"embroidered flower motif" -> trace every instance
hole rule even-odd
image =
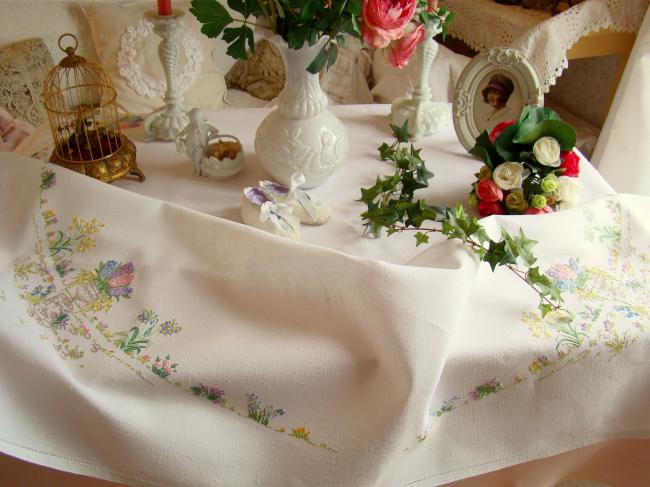
[[[503,383],[495,378],[487,382],[478,386],[472,391],[469,394],[470,398],[474,400],[479,400],[491,394],[499,392],[503,387]]]
[[[70,323],[70,316],[66,313],[59,313],[54,315],[51,324],[53,328],[58,329],[65,329]]]
[[[179,333],[182,329],[182,327],[178,325],[175,319],[171,319],[173,320],[168,320],[162,323],[159,328],[160,333],[164,335],[170,336]]]
[[[176,369],[178,365],[177,363],[172,363],[169,353],[164,360],[157,356],[155,361],[151,368],[154,373],[163,379],[165,379],[171,375],[172,373],[176,373],[178,371]]]
[[[289,435],[309,442],[310,440],[310,434],[311,434],[310,430],[305,427],[300,426],[302,427],[293,428],[291,433]]]
[[[223,406],[225,405],[226,401],[223,397],[226,394],[223,390],[217,387],[208,386],[201,383],[197,386],[191,386],[192,393],[198,396],[204,397],[211,401],[215,404]]]
[[[134,266],[132,262],[122,264],[114,260],[111,260],[105,263],[101,262],[96,270],[95,284],[100,292],[117,299],[121,297],[129,298],[134,290],[127,286],[134,280]]]
[[[551,364],[550,359],[545,355],[540,356],[534,361],[529,364],[528,369],[532,374],[537,374],[545,367]]]
[[[41,189],[44,190],[48,189],[52,187],[56,184],[56,173],[50,169],[42,168],[41,173]]]
[[[248,417],[263,425],[268,426],[270,420],[278,416],[283,416],[286,412],[282,409],[275,409],[273,405],[267,405],[262,408],[261,402],[256,394],[252,393],[247,393],[248,405],[247,407],[248,411]]]

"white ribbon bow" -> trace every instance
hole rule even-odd
[[[291,177],[290,186],[288,195],[288,199],[292,199],[298,202],[308,214],[312,220],[315,220],[317,216],[317,211],[310,198],[305,191],[299,188],[300,185],[304,183],[306,180],[302,172],[294,172]]]

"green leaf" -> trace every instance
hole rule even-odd
[[[428,170],[428,169],[424,163],[417,166],[416,173],[416,180],[428,186],[428,180],[434,177],[434,173]]]
[[[490,240],[489,246],[485,255],[482,261],[488,262],[493,272],[497,266],[512,263],[514,263],[511,258],[506,248],[506,241],[504,240],[497,242]]]
[[[516,124],[506,127],[496,140],[495,143],[496,150],[504,162],[505,161],[518,161],[520,153],[525,148],[514,142],[513,138],[518,129],[518,124]]]
[[[327,46],[323,46],[323,47],[314,59],[310,64],[307,69],[311,74],[317,74],[321,71],[328,59],[328,55]]]
[[[380,158],[382,161],[391,160],[392,160],[393,157],[395,153],[394,149],[386,143],[383,143],[378,149],[380,154]]]
[[[227,26],[234,21],[223,5],[215,0],[192,0],[192,5],[190,11],[202,25],[201,32],[212,39],[218,37]]]
[[[234,28],[226,28],[223,33],[222,39],[229,44],[226,52],[228,55],[237,59],[247,59],[246,44],[246,40],[253,51],[254,49],[254,39],[253,32],[247,25],[241,25],[240,27]]]
[[[338,48],[336,44],[335,43],[331,43],[329,48],[327,65],[328,69],[334,65],[336,61],[338,53]]]
[[[494,169],[498,165],[505,161],[501,158],[493,145],[490,141],[488,131],[483,131],[476,140],[475,146],[468,152],[483,161],[490,169]]]
[[[413,136],[408,132],[408,120],[405,120],[404,124],[400,127],[391,124],[390,126],[392,130],[394,136],[399,142],[404,143],[408,142]]]
[[[417,232],[415,235],[416,241],[416,247],[422,244],[427,244],[429,241],[429,236],[421,232]]]
[[[519,128],[515,136],[515,140],[523,136],[532,130],[536,125],[545,120],[556,120],[560,121],[561,119],[558,114],[549,108],[541,107],[534,107],[526,106],[522,112],[519,122]]]
[[[546,136],[555,138],[560,144],[561,150],[566,151],[572,150],[575,146],[577,136],[575,130],[568,124],[564,122],[556,120],[544,120],[536,125],[526,133],[516,137],[513,142],[520,144],[532,144],[540,138]]]
[[[542,318],[544,317],[553,310],[553,307],[549,304],[545,303],[541,300],[538,308],[541,314]]]

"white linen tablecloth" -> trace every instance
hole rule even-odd
[[[391,486],[435,485],[609,439],[650,436],[649,315],[650,230],[646,219],[650,201],[642,197],[607,195],[610,187],[584,163],[585,206],[544,216],[483,219],[490,233],[521,227],[538,245],[539,266],[562,285],[569,309],[577,315],[573,328],[537,316],[535,296],[512,274],[478,265],[457,243],[439,239],[425,249],[415,249],[413,239],[361,240],[359,190],[389,167],[376,159],[375,147],[389,138],[385,125],[386,107],[336,109],[351,132],[352,148],[347,165],[316,192],[335,209],[333,220],[321,228],[305,229],[306,244],[290,242],[213,215],[236,219],[240,187],[263,176],[250,153],[246,172],[226,184],[190,177],[190,165],[166,143],[138,144],[139,161],[148,181],[106,185],[55,166],[4,154],[0,159],[0,270],[0,451],[39,464],[136,485]],[[478,163],[463,155],[448,131],[425,141],[423,154],[437,175],[428,194],[432,203],[453,203],[466,193]],[[226,132],[241,135],[246,149],[251,149],[252,132],[263,112],[231,112],[210,119]],[[115,186],[135,189],[159,199],[147,198]]]

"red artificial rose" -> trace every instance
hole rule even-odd
[[[580,173],[580,157],[575,152],[572,151],[568,152],[562,152],[560,156],[562,162],[560,168],[564,169],[563,176],[574,177],[578,177]]]
[[[477,206],[478,213],[482,217],[486,217],[492,215],[502,215],[506,213],[502,205],[497,201],[492,202],[486,201],[480,201]]]
[[[505,121],[498,124],[493,128],[489,135],[490,143],[494,144],[496,140],[506,128],[516,123],[513,119],[509,121]]]
[[[528,208],[524,214],[535,215],[549,213],[553,212],[554,211],[551,206],[546,206],[546,207],[539,209],[541,208]]]
[[[481,179],[476,185],[475,191],[478,198],[482,201],[491,202],[495,202],[499,201],[503,199],[503,192],[496,184],[492,179]]]

